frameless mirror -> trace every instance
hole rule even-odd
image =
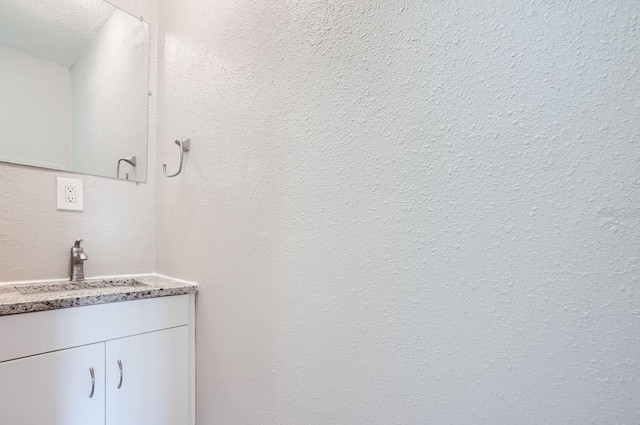
[[[149,24],[101,0],[0,0],[0,161],[143,182],[147,179],[147,135],[149,83]]]

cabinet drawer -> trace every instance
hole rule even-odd
[[[189,295],[173,296],[63,309],[6,316],[0,317],[0,362],[27,356],[95,343],[128,336],[186,325],[189,323]]]

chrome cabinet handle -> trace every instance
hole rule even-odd
[[[90,393],[89,398],[91,398],[94,396],[95,386],[95,377],[94,368],[92,367],[89,368],[92,384],[91,392]]]
[[[119,389],[122,387],[123,379],[123,369],[122,362],[119,358],[117,361],[119,368],[120,375],[120,379],[117,389]]]

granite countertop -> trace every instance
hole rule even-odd
[[[198,291],[198,284],[181,281],[158,275],[147,275],[141,276],[87,279],[79,285],[65,280],[4,283],[0,283],[0,316],[65,308],[134,300],[194,293]]]

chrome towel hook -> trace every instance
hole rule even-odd
[[[190,139],[187,139],[183,141],[177,140],[174,141],[180,148],[180,158],[178,171],[175,174],[169,175],[166,170],[168,164],[164,163],[163,166],[163,172],[166,177],[174,177],[180,174],[182,170],[184,157],[184,153],[190,151]]]

